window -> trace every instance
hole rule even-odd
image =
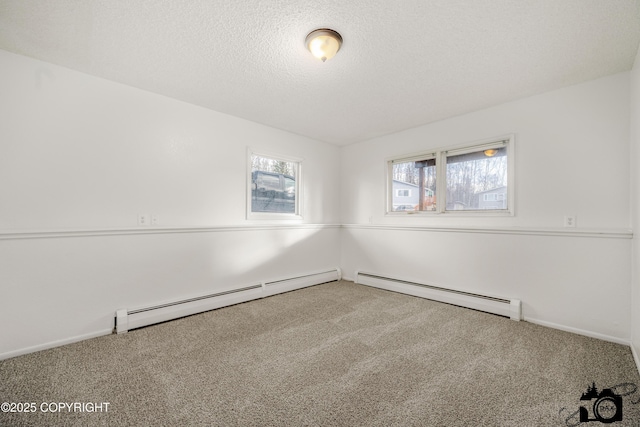
[[[430,156],[418,156],[420,157],[402,159],[391,162],[391,185],[395,195],[392,201],[391,211],[435,211],[436,173],[436,161],[434,157]]]
[[[294,218],[300,216],[299,193],[300,161],[285,158],[278,156],[264,155],[250,152],[249,159],[248,218]]]
[[[507,138],[478,143],[453,149],[440,149],[430,153],[402,158],[392,159],[388,161],[388,213],[400,212],[419,213],[425,212],[446,213],[478,212],[484,215],[492,213],[499,214],[513,214],[513,135]]]
[[[446,168],[446,192],[447,202],[445,210],[485,210],[489,209],[498,210],[503,210],[507,208],[504,195],[507,191],[507,146],[493,149],[480,148],[469,151],[465,150],[459,154],[445,154]],[[498,194],[503,194],[503,200],[497,203]]]

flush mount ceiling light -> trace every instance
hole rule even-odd
[[[488,157],[492,157],[497,154],[498,150],[496,149],[486,149],[488,150],[484,150],[484,154]]]
[[[328,59],[331,59],[339,50],[343,41],[340,34],[333,30],[324,28],[315,30],[308,34],[305,41],[305,44],[311,53],[317,58],[324,62]]]

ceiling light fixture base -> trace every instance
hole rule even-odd
[[[343,40],[340,34],[332,29],[322,28],[313,31],[308,34],[305,40],[305,44],[308,50],[317,58],[324,62],[328,59],[331,59],[339,50],[342,44]]]

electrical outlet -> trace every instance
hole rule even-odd
[[[146,226],[150,225],[150,219],[148,214],[138,214],[138,225],[141,226]]]
[[[575,228],[577,219],[575,215],[565,215],[564,218],[564,227],[569,228]]]
[[[151,217],[151,225],[156,226],[160,224],[160,222],[159,215],[155,214],[152,214]]]

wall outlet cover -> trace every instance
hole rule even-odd
[[[564,227],[570,228],[574,228],[576,227],[577,217],[574,215],[565,215],[564,218]]]
[[[150,225],[150,219],[148,214],[138,214],[138,225],[141,226],[146,226]]]

